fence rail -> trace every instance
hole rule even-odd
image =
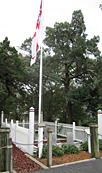
[[[67,134],[70,133],[74,134],[73,135],[73,141],[75,141],[80,142],[84,140],[87,136],[86,129],[88,132],[89,128],[88,127],[76,126],[74,121],[73,124],[58,123],[57,121],[53,122],[49,122],[45,121],[43,123],[47,126],[43,128],[44,134],[44,138],[47,138],[47,129],[50,128],[54,131],[53,132],[54,139],[57,139],[57,136],[62,137],[63,137],[67,138]],[[29,123],[24,121],[24,119],[22,122],[16,121],[16,123],[14,123],[12,119],[10,123],[7,122],[7,120],[6,118],[4,123],[3,120],[3,116],[2,119],[2,126],[10,128],[11,132],[10,131],[10,136],[14,142],[19,143],[21,143],[30,144],[34,142],[35,133],[37,132],[38,134],[38,122],[34,122],[33,126],[33,132],[34,130],[32,141],[30,138],[31,133],[30,132],[30,125]],[[20,148],[29,153],[29,145],[24,145],[26,146],[19,145]]]

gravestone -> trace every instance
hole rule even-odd
[[[47,128],[44,128],[44,139],[48,138],[47,137]]]
[[[54,133],[52,133],[52,145],[55,145],[56,147],[57,143],[56,134]]]
[[[67,144],[69,145],[73,145],[73,133],[71,132],[67,132]]]

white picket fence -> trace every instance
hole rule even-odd
[[[13,142],[23,150],[30,154],[33,154],[34,145],[33,147],[34,139],[35,130],[36,131],[38,131],[38,125],[37,121],[35,124],[34,119],[34,108],[30,108],[29,115],[29,123],[25,123],[24,119],[22,123],[19,123],[17,120],[15,124],[12,119],[10,123],[7,122],[7,120],[6,118],[4,122],[3,119],[3,111],[1,114],[1,123],[2,127],[6,127],[10,128],[10,137],[11,137]],[[79,126],[75,126],[75,122],[74,121],[72,125],[70,124],[65,124],[56,122],[58,121],[52,122],[48,122],[44,121],[43,123],[47,126],[44,128],[43,127],[44,135],[45,136],[47,137],[47,128],[51,128],[53,131],[53,132],[57,140],[57,136],[67,137],[67,133],[70,132],[73,134],[73,141],[78,141],[80,142],[85,140],[88,139],[89,152],[91,153],[91,147],[90,132],[90,128],[88,127]],[[101,127],[102,117],[102,112],[100,109],[98,112],[98,131],[101,136],[100,135],[99,139],[102,139],[102,125]],[[43,143],[40,144],[41,148],[42,148]],[[27,126],[27,128],[24,127]]]
[[[3,121],[3,112],[2,110],[1,119],[1,126],[6,128],[10,128],[10,138],[12,138],[12,140],[16,145],[17,146],[23,150],[24,151],[30,154],[33,154],[33,149],[34,145],[33,147],[34,137],[34,108],[30,108],[29,115],[29,127],[28,129],[24,127],[24,122],[22,123],[23,127],[22,128],[17,120],[15,124],[12,119],[10,123],[7,122],[7,120],[6,118],[4,123]]]
[[[57,123],[57,121],[54,122],[56,123],[52,122],[48,122],[44,121],[45,126],[46,124],[46,129],[49,128],[51,128],[57,137],[58,136],[65,137],[65,138],[67,137],[67,133],[69,132],[73,133],[73,141],[82,141],[86,139],[87,137],[87,130],[88,132],[90,128],[88,127],[79,126],[75,126],[75,122],[72,123],[74,124],[67,124],[61,123]]]

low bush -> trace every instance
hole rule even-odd
[[[62,147],[61,149],[61,147],[52,145],[52,157],[60,157],[64,155],[64,151]]]
[[[69,145],[63,144],[62,147],[64,151],[64,154],[68,154],[72,153],[75,154],[79,154],[79,150],[77,146],[73,145]]]
[[[52,145],[52,157],[60,157],[64,155],[64,153],[63,149],[58,146],[56,146]],[[43,158],[47,158],[47,146],[45,143],[43,146],[42,153],[41,157]],[[38,157],[39,148],[38,150],[37,148],[36,157]]]
[[[63,144],[62,147],[64,151],[65,154],[70,154],[71,152],[71,145],[69,145]]]
[[[73,145],[71,145],[71,153],[75,154],[79,154],[79,150],[77,146]]]
[[[102,150],[102,140],[99,139],[99,149]]]
[[[88,141],[86,141],[84,142],[80,145],[80,150],[88,151]],[[102,150],[102,140],[99,139],[99,149]]]
[[[80,145],[80,150],[88,151],[88,141],[86,141],[84,142]]]
[[[62,147],[52,145],[52,157],[60,157],[64,155],[64,154],[68,154],[72,153],[75,154],[79,154],[79,149],[74,145],[69,145],[63,144]],[[43,146],[42,153],[41,157],[43,158],[47,158],[47,146],[45,143]],[[36,157],[38,157],[38,153],[39,151],[37,148]]]
[[[47,145],[45,144],[43,144],[42,154],[41,157],[43,158],[47,158]]]

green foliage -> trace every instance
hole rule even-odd
[[[84,142],[80,145],[80,150],[88,151],[88,141],[86,141]]]
[[[62,157],[60,156],[64,155],[64,153],[63,149],[58,146],[56,146],[52,145],[52,157]],[[42,156],[40,157],[44,158],[47,158],[47,145],[45,143],[43,146],[42,152]],[[37,157],[38,155],[38,149],[37,151]]]
[[[82,124],[88,125],[90,121],[96,121],[97,110],[102,108],[102,89],[101,85],[102,81],[102,66],[101,68],[102,60],[102,56],[100,56],[100,51],[98,50],[99,36],[94,36],[90,39],[87,38],[86,28],[83,15],[81,10],[75,10],[72,15],[72,19],[70,23],[66,22],[62,23],[55,23],[54,27],[46,27],[46,36],[44,40],[45,46],[46,47],[43,52],[43,58],[42,97],[42,109],[45,121],[55,121],[58,117],[61,122],[73,123],[71,122],[81,120]],[[17,55],[17,50],[13,47],[11,47],[7,37],[0,45],[0,102],[1,106],[0,109],[6,111],[6,113],[12,112],[16,114],[16,118],[20,117],[21,113],[27,110],[32,106],[35,107],[36,114],[38,114],[39,87],[39,71],[40,65],[39,60],[40,51],[38,51],[36,63],[29,67],[31,56],[31,44],[32,38],[28,38],[22,44],[20,48],[25,52],[26,56],[20,55],[22,54]],[[17,113],[17,107],[20,110]],[[92,59],[91,60],[90,55],[92,55]]]
[[[77,147],[74,145],[69,145],[63,144],[62,147],[52,145],[52,157],[60,157],[64,155],[64,154],[68,154],[72,153],[75,154],[79,154],[79,150],[78,147]],[[40,157],[44,158],[47,158],[47,146],[45,143],[43,146],[42,152],[42,156]],[[39,151],[37,148],[36,157],[38,157],[38,153]]]
[[[85,142],[81,144],[80,149],[81,150],[88,151],[88,141],[85,141]],[[99,149],[102,150],[102,140],[100,138],[99,141]]]
[[[10,97],[8,96],[14,95],[14,94],[23,92],[24,86],[23,88],[24,80],[23,82],[24,76],[23,69],[21,67],[21,61],[18,57],[18,56],[17,52],[15,48],[10,46],[10,40],[9,42],[7,36],[4,41],[3,39],[3,42],[0,42],[0,105],[3,105],[5,101]]]
[[[10,117],[10,113],[12,113],[13,117],[13,119],[17,119],[19,120],[21,114],[28,110],[29,110],[28,100],[29,96],[28,90],[26,86],[30,86],[29,85],[26,79],[27,78],[27,74],[26,74],[22,65],[21,60],[18,56],[17,50],[13,47],[10,46],[10,42],[6,36],[5,40],[2,41],[4,42],[0,42],[0,111],[3,110],[5,114],[8,114],[8,118]]]
[[[39,148],[37,148],[36,155],[37,159],[39,156]],[[46,158],[46,157],[45,156],[45,158]]]
[[[84,20],[84,17],[81,11],[82,10],[77,10],[73,12],[72,17],[71,23],[66,22],[62,23],[55,23],[54,27],[53,28],[49,27],[46,28],[46,37],[44,40],[44,42],[48,48],[46,51],[46,60],[48,59],[47,63],[47,67],[51,66],[48,72],[49,75],[51,80],[48,85],[50,89],[53,82],[54,84],[55,82],[55,86],[59,84],[61,90],[63,88],[65,92],[64,95],[65,100],[63,110],[65,110],[64,116],[67,123],[72,123],[72,117],[73,117],[77,118],[77,115],[74,115],[72,111],[72,106],[75,105],[79,105],[80,109],[81,107],[82,109],[84,104],[91,113],[91,116],[96,116],[95,113],[97,108],[97,104],[99,104],[99,95],[97,91],[98,91],[96,85],[94,85],[94,81],[96,81],[97,72],[96,69],[96,63],[98,58],[99,60],[100,56],[100,51],[98,50],[99,36],[95,36],[94,35],[92,39],[87,39],[86,28]],[[81,117],[83,113],[83,110],[78,118],[78,119],[81,119]],[[94,60],[89,58],[91,54],[94,58]],[[53,52],[53,56],[51,56],[52,51]],[[97,69],[99,69],[98,67],[97,65]],[[58,81],[57,79],[58,76]],[[53,93],[52,96],[53,98]],[[97,99],[92,99],[95,98]]]
[[[63,147],[62,149],[61,147],[52,145],[52,157],[60,157],[64,155]]]
[[[47,145],[45,144],[43,144],[42,154],[41,157],[43,158],[47,158]]]
[[[99,149],[102,150],[102,140],[100,138],[99,141]]]
[[[79,150],[77,146],[73,145],[69,145],[63,144],[62,147],[64,151],[64,154],[68,154],[72,153],[75,154],[79,154]]]

